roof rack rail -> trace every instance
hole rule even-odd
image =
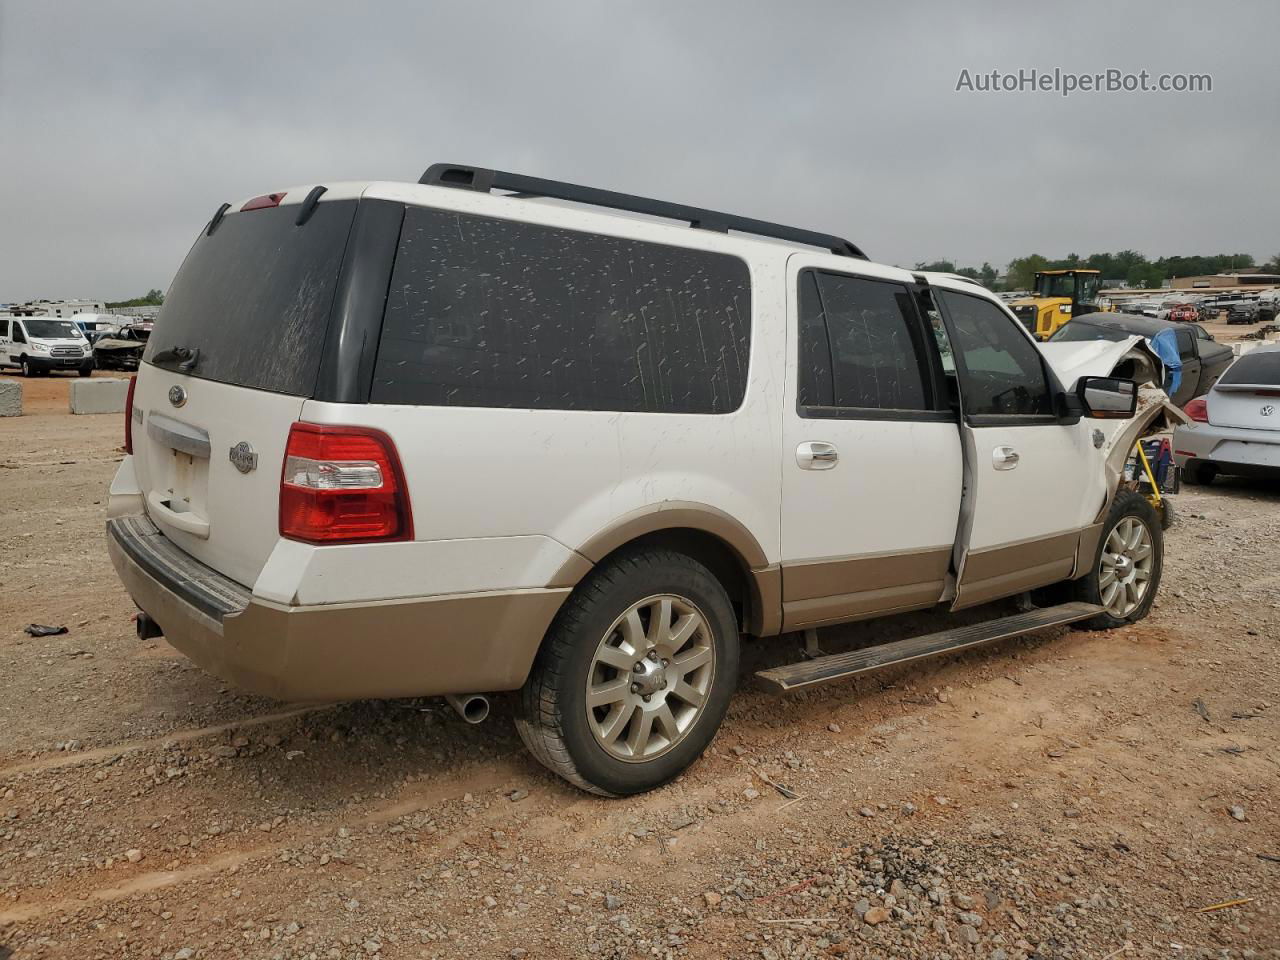
[[[546,197],[688,222],[691,227],[725,233],[732,230],[826,249],[835,254],[864,260],[868,259],[858,246],[841,237],[705,209],[574,184],[484,168],[450,164],[434,164],[427,169],[418,182],[425,185],[446,186],[485,192],[502,190],[525,196]]]

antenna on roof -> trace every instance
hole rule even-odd
[[[452,187],[483,192],[501,190],[524,196],[544,197],[649,215],[688,223],[693,228],[725,233],[730,230],[823,248],[835,254],[865,260],[866,256],[855,244],[841,237],[705,209],[574,184],[490,169],[449,164],[434,164],[426,170],[419,180],[420,184]]]

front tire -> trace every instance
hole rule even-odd
[[[31,364],[27,359],[23,358],[20,362],[20,369],[21,375],[25,378],[32,378],[35,374],[33,366]]]
[[[1136,492],[1125,490],[1118,493],[1103,527],[1103,531],[1089,573],[1072,583],[1075,599],[1104,606],[1104,612],[1075,626],[1081,629],[1099,630],[1116,628],[1144,619],[1149,613],[1158,591],[1163,565],[1163,534],[1160,517],[1146,498]]]
[[[519,698],[516,719],[517,731],[535,758],[550,770],[584,790],[607,796],[623,796],[647,791],[674,779],[699,757],[712,740],[724,716],[738,676],[738,624],[725,589],[706,567],[684,554],[664,549],[646,549],[623,554],[595,569],[568,599],[548,632]]]

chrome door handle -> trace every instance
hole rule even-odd
[[[993,465],[996,470],[1011,470],[1017,467],[1020,460],[1020,456],[1014,448],[1010,446],[998,446],[993,449],[992,455]]]
[[[813,441],[799,444],[796,450],[796,459],[798,464],[802,469],[815,470],[825,470],[833,468],[836,464],[838,459],[838,453],[834,445],[827,442]]]

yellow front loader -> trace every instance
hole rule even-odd
[[[1045,340],[1074,316],[1106,310],[1099,303],[1100,271],[1087,269],[1059,269],[1040,271],[1035,274],[1035,296],[1014,301],[1009,305],[1015,314],[1039,340]]]

